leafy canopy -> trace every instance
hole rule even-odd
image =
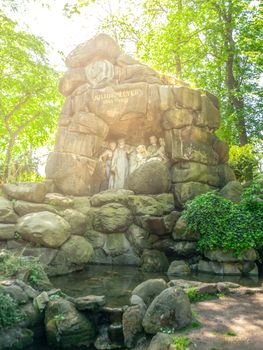
[[[18,29],[16,23],[8,18],[3,12],[0,12],[0,155],[0,168],[3,172],[5,167],[10,167],[13,158],[25,157],[30,151],[47,144],[52,140],[52,134],[57,123],[57,117],[62,101],[62,99],[57,90],[57,84],[59,79],[59,75],[50,65],[47,58],[47,44],[40,38]]]
[[[258,183],[254,183],[246,189],[245,189],[242,200],[239,204],[235,204],[231,201],[224,198],[213,192],[209,192],[195,197],[187,206],[182,215],[186,220],[188,229],[200,233],[200,238],[198,242],[198,247],[201,252],[208,250],[221,249],[225,251],[231,251],[238,256],[245,250],[250,248],[259,249],[263,248],[263,202],[261,197],[263,193],[262,186]]]

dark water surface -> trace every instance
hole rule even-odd
[[[83,296],[91,294],[98,295],[105,295],[107,304],[109,306],[115,307],[124,305],[129,303],[129,298],[132,290],[140,283],[151,278],[162,278],[168,281],[171,279],[179,279],[174,277],[169,278],[165,273],[147,273],[140,271],[135,267],[123,266],[95,265],[90,265],[85,271],[77,272],[68,275],[51,278],[51,281],[55,288],[59,288],[67,294],[74,297]],[[257,277],[251,277],[229,276],[225,277],[198,273],[200,274],[193,274],[186,277],[178,277],[187,280],[195,280],[205,282],[211,282],[228,281],[240,284],[246,286],[255,287],[261,285],[262,280]]]
[[[64,292],[72,297],[85,296],[90,294],[99,295],[105,295],[107,306],[115,307],[122,306],[129,303],[131,292],[139,283],[151,278],[162,278],[168,281],[171,279],[179,279],[174,277],[169,278],[165,273],[147,273],[140,271],[134,267],[124,266],[94,265],[90,265],[85,271],[77,272],[67,275],[54,277],[50,279],[55,288],[59,288]],[[229,276],[225,277],[198,273],[200,274],[193,274],[183,278],[186,280],[195,280],[205,282],[211,282],[228,281],[240,284],[246,286],[255,287],[261,285],[263,279],[255,277],[248,278],[236,276]],[[43,341],[33,345],[26,350],[53,350],[53,347],[46,346],[44,339]]]

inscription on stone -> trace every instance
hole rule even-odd
[[[111,93],[99,93],[93,92],[92,97],[91,97],[93,102],[100,102],[100,101],[105,104],[112,104],[120,101],[121,100],[125,99],[125,102],[129,100],[127,99],[130,97],[138,97],[143,96],[143,91],[140,89],[132,89],[130,90],[126,90],[118,91]]]

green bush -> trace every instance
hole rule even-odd
[[[253,180],[257,171],[259,164],[256,153],[252,144],[248,144],[241,147],[234,145],[230,147],[229,154],[229,164],[233,170],[236,176],[237,180],[243,183],[244,182]]]
[[[173,339],[173,345],[175,345],[175,350],[189,350],[190,345],[191,343],[189,338],[185,336],[180,336],[182,337],[176,336],[174,336]]]
[[[263,247],[263,202],[259,198],[260,185],[253,183],[251,187],[247,188],[244,192],[241,203],[236,204],[220,196],[214,192],[209,192],[198,196],[188,203],[183,215],[187,223],[188,230],[200,233],[200,238],[198,242],[198,249],[202,252],[207,250],[222,249],[225,251],[232,251],[236,256],[240,255],[242,251],[251,248],[259,249]]]
[[[24,316],[19,309],[17,303],[9,294],[5,293],[3,289],[1,287],[0,289],[0,329],[3,328],[11,326],[23,320]]]
[[[0,278],[3,279],[15,277],[20,274],[24,274],[27,281],[32,287],[37,287],[41,284],[45,283],[49,283],[49,281],[43,265],[40,263],[38,258],[32,257],[23,256],[18,254],[15,254],[7,250],[2,250],[0,256]]]

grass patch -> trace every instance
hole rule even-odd
[[[15,324],[19,323],[20,321],[24,320],[25,316],[26,315],[22,314],[20,310],[16,301],[0,287],[0,329],[12,326]]]
[[[175,346],[175,350],[189,350],[189,347],[191,343],[188,337],[180,337],[176,336],[172,338],[173,343],[171,343]]]
[[[204,301],[221,298],[224,298],[224,294],[222,293],[216,293],[212,294],[206,293],[199,293],[198,289],[195,287],[191,287],[185,290],[188,296],[191,303]]]
[[[37,288],[39,287],[43,288],[46,286],[51,286],[45,270],[44,266],[40,263],[38,258],[34,257],[23,256],[20,254],[15,254],[7,250],[3,250],[0,254],[0,279],[4,280],[5,279],[24,276],[22,279],[29,283],[33,287]]]
[[[228,332],[224,334],[227,336],[232,336],[230,337],[237,336],[237,334],[233,331],[228,331]]]

